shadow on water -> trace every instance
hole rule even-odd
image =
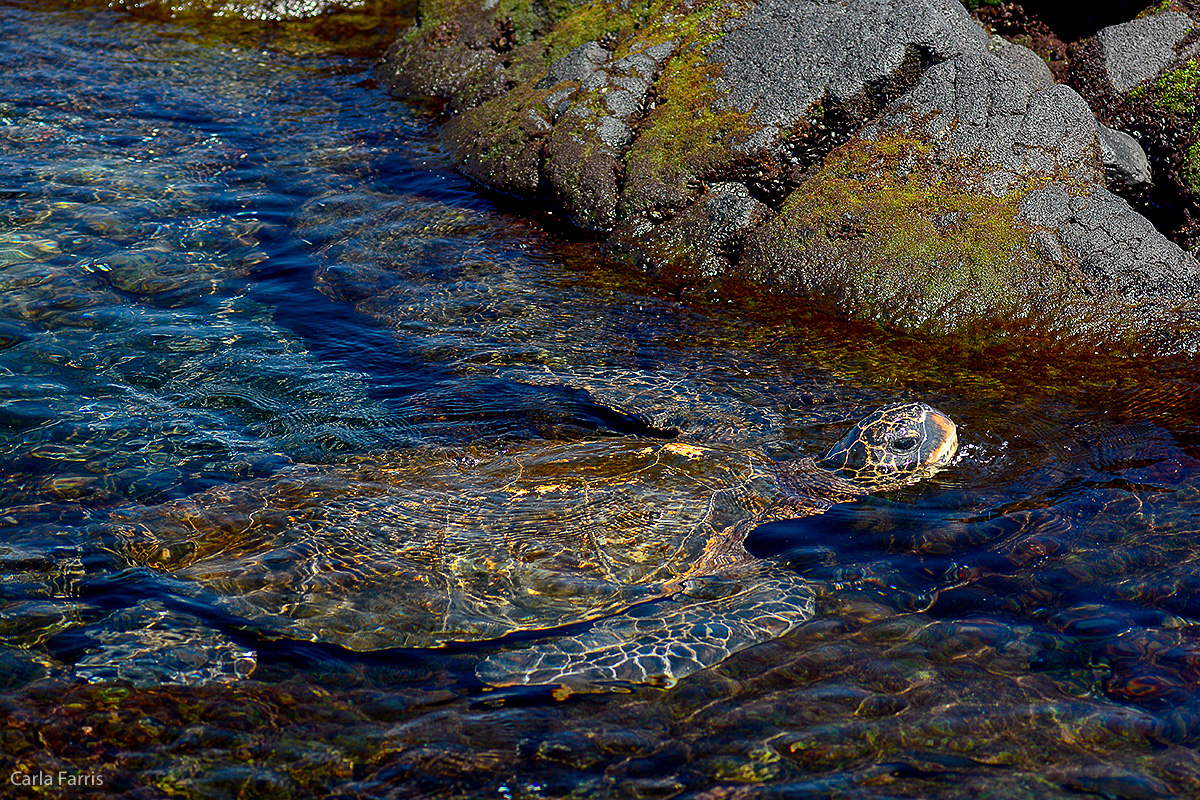
[[[334,301],[312,287],[312,271],[293,265],[284,276],[275,272],[257,277],[252,297],[276,309],[274,320],[297,336],[318,361],[350,366],[365,373],[370,398],[408,417],[414,427],[432,435],[435,429],[477,442],[487,438],[528,438],[567,439],[595,435],[618,435],[669,438],[678,434],[675,430],[657,428],[636,416],[615,410],[593,400],[585,390],[564,386],[535,386],[492,376],[483,376],[466,379],[447,365],[426,359],[418,349],[410,348],[390,330],[345,303]],[[439,406],[421,408],[416,398],[443,395]]]

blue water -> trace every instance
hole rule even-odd
[[[106,777],[104,793],[152,796],[824,797],[1189,797],[1200,791],[1200,566],[1200,470],[1194,368],[1188,363],[1110,369],[998,351],[974,358],[945,343],[905,339],[759,298],[719,304],[672,297],[600,262],[591,246],[545,230],[554,220],[478,190],[453,171],[436,145],[437,107],[391,99],[373,83],[371,61],[256,47],[203,30],[133,21],[116,13],[41,11],[26,2],[0,2],[0,517],[0,704],[6,712],[0,774],[61,769]],[[608,437],[722,443],[782,459],[817,454],[871,407],[913,397],[935,404],[958,420],[963,450],[953,467],[919,486],[756,529],[748,549],[807,577],[819,595],[814,621],[664,690],[644,687],[557,702],[546,689],[489,691],[472,670],[497,643],[362,653],[293,637],[229,610],[217,589],[164,566],[181,555],[145,552],[170,521],[229,531],[270,507],[239,494],[363,464],[394,464],[430,451],[468,460]],[[313,479],[317,506],[345,487]]]

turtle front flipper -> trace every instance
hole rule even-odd
[[[799,575],[778,567],[765,567],[760,563],[746,569],[706,576],[685,582],[678,593],[665,599],[636,606],[617,616],[605,618],[580,635],[555,640],[526,648],[497,653],[481,661],[475,672],[483,682],[496,686],[533,685],[557,685],[566,691],[558,695],[611,690],[623,684],[647,684],[668,687],[689,674],[713,666],[732,655],[760,643],[782,636],[813,616],[814,601],[811,589]]]

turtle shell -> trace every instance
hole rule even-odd
[[[666,434],[677,434],[710,442],[755,443],[778,437],[784,428],[783,416],[771,405],[778,405],[778,398],[751,395],[743,398],[728,385],[716,386],[698,376],[675,376],[658,371],[601,367],[570,369],[511,369],[501,373],[505,378],[529,385],[566,387],[582,391],[596,404],[635,418],[651,429]]]
[[[632,605],[676,592],[678,583],[737,522],[757,518],[780,495],[779,472],[764,457],[743,447],[649,440],[605,439],[570,443],[529,442],[491,453],[419,451],[390,463],[338,468],[293,468],[274,478],[215,488],[183,500],[124,512],[110,529],[121,552],[134,562],[168,572],[216,594],[216,602],[235,615],[297,638],[334,643],[355,650],[437,646],[447,642],[493,639],[515,631],[546,629],[607,616]],[[800,516],[828,506],[816,496],[791,500],[787,513]],[[829,474],[806,459],[792,464],[786,475]],[[734,558],[746,558],[738,542]]]

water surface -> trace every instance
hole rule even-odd
[[[589,245],[554,237],[454,174],[436,146],[433,111],[390,99],[373,84],[369,61],[293,55],[101,12],[50,12],[7,1],[0,13],[0,415],[0,629],[5,771],[103,774],[104,792],[145,796],[834,797],[1190,797],[1200,790],[1200,592],[1196,382],[1190,364],[1136,366],[1014,353],[960,354],[951,343],[903,339],[760,298],[712,304],[667,296],[596,261]],[[548,689],[490,691],[474,677],[474,664],[503,643],[363,652],[296,639],[234,613],[217,592],[113,533],[136,518],[152,542],[167,508],[200,507],[212,528],[264,511],[239,488],[424,456],[468,459],[604,439],[717,444],[783,460],[815,455],[875,405],[921,398],[955,417],[963,446],[955,466],[922,485],[757,529],[749,550],[809,579],[819,598],[815,620],[668,688],[554,699]]]

